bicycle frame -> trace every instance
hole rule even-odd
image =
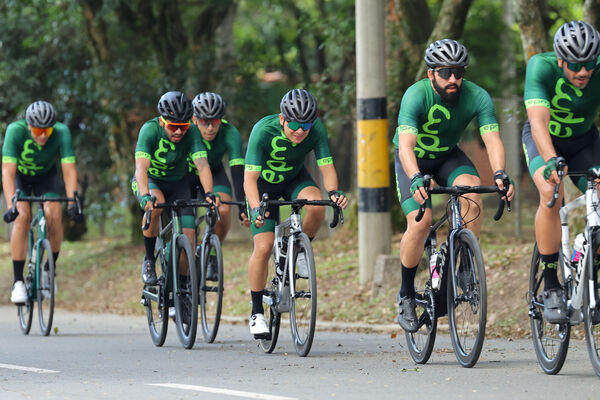
[[[583,313],[574,311],[580,311],[583,304],[584,286],[586,278],[590,290],[589,307],[594,308],[597,302],[594,286],[593,273],[593,262],[594,256],[591,252],[591,238],[594,231],[600,227],[599,200],[598,193],[593,180],[588,179],[586,192],[567,204],[561,207],[559,212],[561,223],[561,237],[562,263],[561,267],[563,271],[565,282],[568,286],[570,294],[567,304],[569,310],[572,310],[570,317],[570,321],[572,325],[581,323],[583,319]],[[575,267],[570,260],[571,251],[569,236],[568,215],[576,209],[585,206],[586,212],[586,227],[584,231],[585,242],[583,247],[584,257]],[[571,175],[577,175],[576,172]]]

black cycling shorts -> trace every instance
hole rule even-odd
[[[42,175],[30,176],[23,175],[17,171],[15,179],[15,188],[20,189],[24,196],[28,196],[32,195],[37,196],[58,197],[62,190],[60,185],[56,166],[55,166],[46,173]]]

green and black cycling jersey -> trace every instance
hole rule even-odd
[[[59,158],[61,163],[75,163],[75,154],[72,145],[71,136],[69,128],[60,122],[56,122],[52,133],[44,145],[40,145],[35,142],[25,120],[21,120],[11,123],[7,128],[2,149],[2,163],[13,163],[17,164],[17,172],[25,176],[33,176],[44,175],[54,168]]]
[[[242,151],[242,146],[241,137],[238,129],[224,120],[222,120],[219,130],[213,141],[208,141],[202,138],[202,140],[207,150],[207,156],[208,162],[211,168],[212,169],[221,165],[223,157],[227,152],[229,159],[229,166],[232,167],[236,165],[244,166],[244,157]],[[189,171],[197,174],[197,170],[192,160],[188,157],[188,167]]]
[[[289,182],[297,176],[303,166],[306,155],[314,149],[318,166],[333,164],[329,148],[326,128],[319,118],[315,120],[307,137],[299,144],[291,142],[285,135],[279,121],[279,113],[265,117],[255,124],[250,135],[245,161],[245,170],[259,172],[262,179],[271,184],[279,184]]]
[[[417,135],[417,143],[414,150],[417,159],[435,159],[452,151],[457,145],[464,131],[473,118],[477,117],[481,134],[499,130],[493,103],[488,93],[482,88],[467,80],[463,80],[459,99],[457,105],[450,105],[442,101],[441,97],[433,90],[430,79],[423,79],[410,86],[403,96],[398,117],[398,125],[393,141],[396,148],[398,147],[398,134],[412,134]]]
[[[184,178],[187,172],[187,161],[188,156],[193,160],[207,156],[206,148],[201,139],[200,133],[197,127],[192,124],[179,143],[175,143],[169,140],[159,122],[158,117],[144,123],[139,134],[135,152],[135,159],[144,158],[150,160],[151,164],[148,170],[149,177],[159,180],[166,181],[178,181]]]
[[[600,73],[598,67],[594,70],[591,79],[585,88],[581,89],[571,84],[565,76],[563,70],[558,65],[557,57],[554,52],[535,54],[528,62],[526,73],[524,100],[526,108],[534,106],[541,106],[549,108],[550,114],[549,131],[551,135],[560,138],[570,138],[582,136],[590,130],[600,105]]]

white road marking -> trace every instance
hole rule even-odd
[[[0,364],[0,368],[17,370],[21,370],[29,372],[40,373],[40,374],[47,373],[59,373],[59,371],[29,367],[20,366],[16,365],[4,364]]]
[[[163,384],[147,384],[153,386],[157,386],[203,392],[220,394],[264,400],[297,400],[297,398],[293,398],[289,397],[272,395],[257,393],[233,390],[192,385],[180,384],[172,384],[167,383]]]

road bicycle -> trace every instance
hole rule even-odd
[[[429,235],[425,240],[424,255],[428,273],[417,274],[415,282],[415,294],[418,328],[416,332],[405,332],[406,339],[410,355],[416,363],[423,364],[430,359],[436,336],[438,318],[447,314],[452,345],[457,359],[461,366],[469,368],[475,365],[480,355],[485,335],[487,312],[487,294],[484,262],[479,242],[474,233],[464,226],[470,221],[464,221],[461,212],[461,198],[466,199],[471,204],[475,204],[463,195],[471,193],[498,193],[501,197],[506,195],[506,191],[494,186],[459,186],[430,188],[431,175],[424,175],[424,186],[429,194],[450,194],[446,213],[436,222],[432,222]],[[447,221],[449,225],[446,241],[437,250],[436,233]],[[510,212],[510,202],[506,202],[500,198],[498,208],[493,220],[499,220],[503,214],[505,202]],[[422,204],[416,217],[417,222],[421,220],[425,211],[425,204]],[[442,277],[439,281],[433,284],[435,275]]]
[[[196,338],[198,314],[199,290],[199,284],[194,251],[188,238],[182,233],[181,210],[188,207],[205,207],[210,204],[200,200],[176,200],[170,203],[153,204],[156,198],[152,197],[153,208],[164,208],[170,211],[170,219],[163,228],[163,219],[160,219],[159,232],[156,244],[156,266],[160,268],[156,285],[145,285],[142,292],[141,304],[145,306],[150,333],[153,343],[157,346],[162,346],[166,338],[168,326],[169,308],[174,307],[174,317],[177,329],[178,337],[184,348],[189,349],[193,347]],[[147,230],[150,224],[151,213],[150,209],[145,212],[143,230]]]
[[[599,296],[597,280],[598,266],[594,261],[600,249],[600,204],[598,196],[600,169],[596,168],[581,172],[573,171],[564,172],[566,165],[564,158],[559,157],[556,164],[560,183],[555,186],[552,198],[547,205],[553,208],[558,198],[559,187],[565,175],[573,177],[586,177],[587,185],[585,193],[561,207],[559,212],[561,223],[561,247],[559,253],[558,275],[563,291],[563,300],[567,306],[567,315],[563,323],[551,324],[544,319],[543,291],[542,286],[543,279],[539,252],[536,244],[534,248],[531,267],[528,296],[530,322],[534,347],[539,365],[546,374],[557,374],[561,369],[566,359],[570,338],[571,326],[584,323],[588,353],[595,373],[600,376],[600,325]],[[586,225],[584,231],[578,235],[581,248],[574,247],[571,253],[568,219],[569,214],[579,208],[585,208],[585,217]]]
[[[32,322],[34,303],[38,302],[38,313],[40,329],[44,336],[48,336],[51,330],[53,320],[55,297],[55,266],[51,244],[47,237],[47,222],[43,207],[43,202],[74,202],[77,208],[78,215],[82,212],[81,203],[76,190],[73,197],[45,197],[21,196],[21,192],[18,188],[12,198],[13,212],[15,212],[17,202],[38,203],[38,211],[32,219],[28,233],[28,248],[27,252],[28,264],[28,271],[24,281],[27,294],[27,301],[23,304],[17,304],[20,327],[23,333],[28,335]]]
[[[277,343],[282,313],[289,312],[291,332],[297,354],[302,357],[308,355],[312,345],[316,323],[317,301],[317,293],[316,272],[313,251],[309,238],[302,230],[300,211],[303,206],[332,206],[334,213],[331,228],[336,227],[339,221],[343,224],[343,214],[341,209],[335,202],[328,200],[312,200],[298,199],[289,201],[281,200],[269,200],[268,195],[264,193],[260,205],[260,214],[263,219],[268,206],[291,206],[291,214],[284,222],[276,224],[272,255],[274,262],[274,267],[269,277],[263,296],[263,301],[266,305],[265,317],[269,327],[269,333],[260,339],[260,347],[267,353],[273,352]],[[304,277],[298,273],[297,258],[302,252],[307,266]]]
[[[218,237],[214,232],[214,228],[216,224],[220,219],[220,215],[218,207],[214,207],[207,203],[202,203],[206,210],[205,215],[196,217],[196,237],[198,237],[199,227],[202,222],[206,222],[204,233],[201,239],[199,240],[196,248],[195,257],[199,280],[199,295],[201,315],[200,318],[200,324],[205,342],[209,343],[213,343],[216,337],[219,327],[222,308],[224,285],[223,257],[221,244]],[[210,262],[216,273],[216,279],[209,279],[207,272]],[[243,205],[243,202],[227,201],[221,201],[222,204],[237,205]]]

